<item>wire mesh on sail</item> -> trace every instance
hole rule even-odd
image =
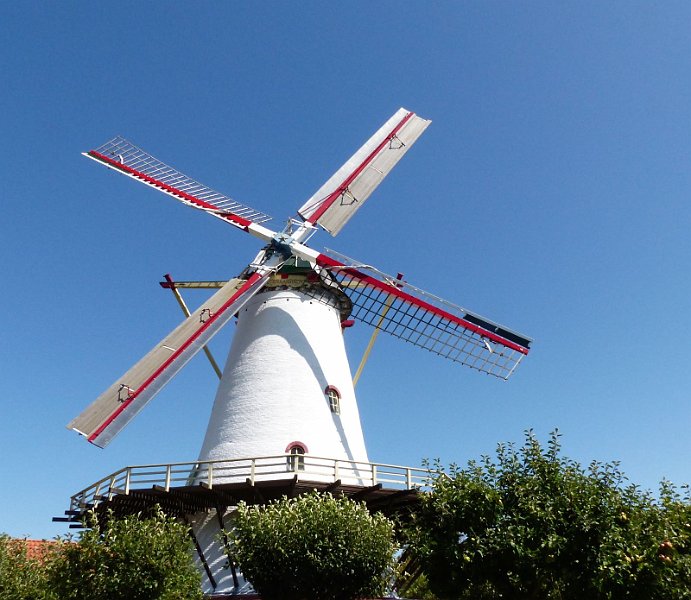
[[[94,151],[114,162],[125,166],[179,192],[200,201],[199,205],[189,201],[183,196],[176,194],[170,190],[161,189],[182,202],[211,212],[230,213],[257,223],[266,222],[272,218],[268,215],[239,203],[229,197],[206,186],[167,165],[122,137],[117,136]]]
[[[352,301],[352,316],[360,321],[443,357],[502,379],[508,379],[529,349],[530,340],[488,321],[443,301],[431,302],[435,297],[403,282],[384,276],[371,267],[348,268],[325,265]],[[378,277],[363,273],[364,269],[377,273]]]

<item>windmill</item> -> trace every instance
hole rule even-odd
[[[302,207],[280,232],[264,226],[269,217],[211,189],[163,163],[119,136],[84,156],[170,195],[184,204],[203,211],[261,240],[263,247],[238,277],[231,279],[67,425],[103,449],[171,379],[226,324],[237,316],[237,327],[215,399],[206,435],[195,467],[186,477],[185,486],[231,484],[246,478],[233,469],[236,461],[283,455],[283,467],[269,471],[273,481],[309,472],[309,481],[342,482],[346,477],[338,464],[350,465],[349,477],[354,488],[374,490],[369,463],[356,402],[353,381],[343,342],[343,331],[354,319],[419,347],[466,366],[506,380],[529,351],[531,339],[423,291],[402,280],[331,251],[318,252],[306,243],[320,227],[335,237],[427,127],[430,122],[401,107]],[[211,518],[201,517],[193,524],[201,546],[212,545],[219,528],[210,527]],[[131,474],[129,470],[124,490],[111,481],[108,500],[122,490],[129,494]],[[166,483],[158,492],[170,490],[171,465],[166,469]],[[105,497],[98,486],[91,499],[96,502]],[[215,582],[202,551],[201,558],[211,581]],[[71,508],[83,508],[84,495]],[[252,461],[252,477],[256,476],[257,463]]]

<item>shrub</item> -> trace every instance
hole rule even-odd
[[[151,516],[144,518],[139,514],[116,519],[110,512],[106,518],[100,520],[92,512],[87,523],[90,528],[82,533],[77,544],[64,544],[59,556],[50,566],[51,585],[61,600],[184,600],[201,599],[200,575],[192,559],[192,544],[187,533],[187,526],[166,515],[157,507]]]
[[[244,574],[264,600],[346,600],[381,595],[386,588],[393,563],[393,524],[383,515],[369,513],[365,505],[343,498],[335,498],[329,494],[320,495],[315,492],[293,499],[284,498],[265,506],[254,507],[241,504],[238,509],[232,531],[228,533],[232,541],[234,554]]]
[[[688,489],[683,493],[664,481],[658,499],[628,483],[616,463],[592,463],[588,469],[560,455],[559,434],[553,433],[546,449],[527,431],[525,444],[519,450],[510,445],[498,445],[496,461],[486,456],[479,463],[471,461],[464,470],[453,465],[448,471],[437,466],[431,493],[423,497],[407,534],[412,547],[422,564],[433,592],[442,598],[584,599],[691,599],[691,505]]]

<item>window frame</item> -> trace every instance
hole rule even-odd
[[[342,397],[340,391],[334,385],[329,385],[325,388],[324,392],[331,412],[334,414],[341,415],[341,399]]]
[[[289,443],[285,450],[286,455],[286,467],[288,472],[299,472],[305,470],[305,462],[304,457],[307,453],[307,448],[305,444],[298,441],[296,441]]]

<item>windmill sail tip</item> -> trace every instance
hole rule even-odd
[[[511,341],[528,350],[533,340],[512,331],[501,326],[481,318],[471,313],[466,313],[463,318],[467,321],[494,333],[507,340]]]
[[[308,222],[320,225],[333,236],[337,235],[353,215],[365,202],[376,188],[421,135],[430,123],[411,112],[401,108],[311,197],[298,210],[299,215]]]

